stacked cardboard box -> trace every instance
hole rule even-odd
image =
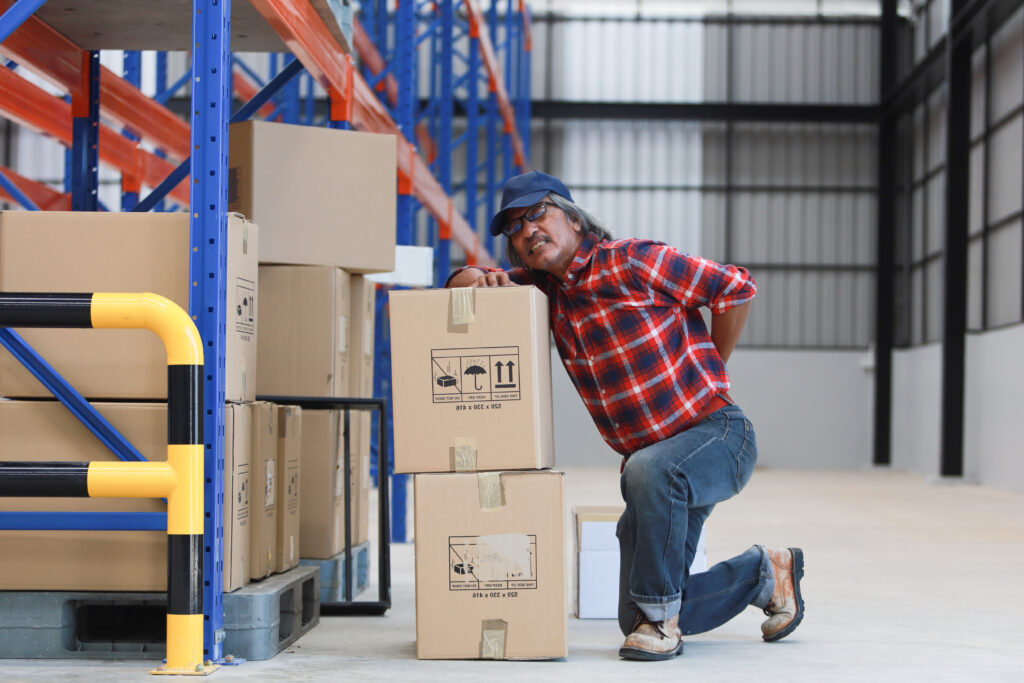
[[[13,292],[151,292],[165,296],[187,311],[189,294],[189,222],[187,214],[44,212],[5,212],[0,215],[0,290]],[[146,330],[74,330],[28,329],[16,331],[86,398],[104,400],[93,405],[149,459],[165,460],[167,448],[167,357],[159,337]],[[87,532],[17,531],[0,535],[0,555],[18,562],[5,562],[0,579],[0,588],[65,590],[164,590],[166,586],[166,534],[162,532]],[[258,228],[255,224],[235,215],[227,216],[227,281],[225,391],[230,401],[251,401],[255,392]],[[114,458],[64,407],[52,400],[11,400],[0,402],[0,441],[3,445],[2,459],[90,461]],[[225,511],[224,590],[233,590],[248,581],[248,494],[250,422],[247,412],[228,405],[225,420]],[[167,508],[161,501],[144,499],[3,499],[0,504],[5,510],[115,510],[160,512]],[[50,393],[7,352],[0,352],[0,395],[9,398],[51,399]],[[120,571],[109,571],[115,561]]]
[[[567,624],[562,474],[548,469],[554,465],[551,410],[549,336],[546,298],[534,287],[437,290],[390,293],[395,443],[395,471],[415,473],[415,522],[417,602],[417,651],[420,658],[481,658],[510,659],[565,657]]]
[[[264,122],[246,122],[230,126],[229,206],[261,223],[259,329],[260,333],[258,395],[368,398],[372,393],[374,286],[358,273],[387,272],[395,267],[396,137]],[[345,528],[351,523],[351,542],[356,545],[368,539],[369,467],[369,413],[351,411],[349,429],[351,521],[345,517],[344,457],[345,428],[342,410],[306,410],[302,413],[298,550],[302,558],[328,559],[345,550]]]

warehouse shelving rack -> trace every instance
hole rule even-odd
[[[447,264],[449,243],[454,238],[470,263],[493,264],[493,241],[480,242],[475,206],[479,184],[474,176],[462,182],[469,221],[452,199],[451,154],[462,143],[478,155],[471,133],[451,141],[451,103],[458,83],[487,82],[487,103],[481,116],[476,87],[466,85],[465,101],[460,103],[471,126],[501,125],[502,179],[489,165],[483,194],[489,208],[504,177],[527,166],[529,135],[519,136],[529,120],[529,17],[523,2],[493,0],[486,19],[475,1],[399,2],[392,12],[384,1],[364,4],[364,17],[372,17],[374,39],[362,42],[372,86],[353,67],[348,41],[331,23],[326,1],[258,0],[233,3],[244,12],[247,33],[270,32],[295,56],[259,93],[231,60],[232,21],[237,19],[230,0],[193,0],[186,29],[180,3],[93,2],[88,17],[77,15],[58,0],[0,0],[0,115],[56,139],[70,149],[65,193],[0,167],[0,197],[28,208],[97,210],[99,161],[121,170],[126,202],[137,210],[159,209],[166,198],[190,207],[190,314],[199,328],[207,359],[203,374],[205,454],[204,596],[204,658],[215,662],[222,658],[223,418],[224,391],[227,129],[232,90],[249,101],[233,118],[262,114],[295,120],[298,95],[298,88],[287,89],[276,108],[267,101],[303,69],[329,93],[332,125],[398,136],[398,244],[414,244],[414,216],[422,208],[438,226],[434,247]],[[438,152],[431,166],[413,143],[417,106],[415,87],[417,20],[432,13],[444,17],[430,30],[443,32],[444,83],[423,106],[438,117],[437,142],[420,139]],[[191,103],[187,124],[163,104],[186,80],[166,88],[166,56],[158,53],[158,97],[146,98],[137,87],[137,61],[131,50],[182,48],[165,44],[191,34]],[[20,351],[22,360],[121,458],[138,460],[141,456],[41,359],[9,330],[3,330],[4,345]],[[100,18],[108,28],[122,24],[137,43],[84,48],[66,36],[66,27]],[[166,517],[123,518],[101,513],[72,525],[76,528],[162,529]],[[129,50],[127,79],[99,65],[99,48]],[[454,80],[455,31],[469,33],[471,50],[457,56],[468,64],[461,81]],[[499,5],[505,5],[505,78],[501,77],[496,43]],[[69,95],[57,98],[15,73],[25,67]],[[486,160],[499,153],[493,126],[487,130]],[[36,519],[30,524],[12,528],[57,528],[61,521]],[[139,202],[137,196],[143,184],[155,189]],[[381,102],[393,81],[394,101]],[[159,19],[158,33],[141,29]],[[515,79],[511,94],[504,81]]]

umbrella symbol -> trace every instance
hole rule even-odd
[[[474,375],[474,386],[476,391],[480,391],[483,387],[477,386],[477,379],[479,375],[485,375],[487,371],[482,367],[478,365],[471,365],[464,370],[464,375]]]

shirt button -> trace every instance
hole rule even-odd
[[[568,274],[567,277],[570,281],[571,280],[574,278],[574,275],[572,274]]]
[[[616,429],[620,428],[618,423],[613,421],[612,426]]]

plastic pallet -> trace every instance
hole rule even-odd
[[[223,596],[225,638],[223,645],[223,653],[249,660],[268,660],[306,633],[319,623],[320,613],[319,607],[320,577],[315,568],[300,566],[281,574],[273,575],[257,583],[253,583]]]
[[[166,654],[166,597],[165,593],[87,592],[13,592],[0,592],[0,658],[42,659],[140,659],[161,660]]]
[[[345,551],[331,558],[325,559],[316,559],[304,558],[300,559],[300,566],[318,567],[320,574],[320,603],[330,603],[344,601],[345,569]],[[353,598],[366,589],[369,584],[370,545],[367,540],[353,549],[353,566],[355,581],[352,587],[352,594]]]

